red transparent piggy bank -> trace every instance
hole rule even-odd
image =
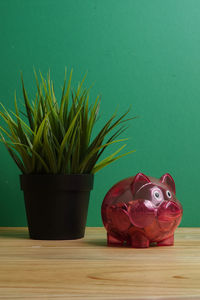
[[[147,176],[139,172],[136,176],[125,179],[119,182],[110,189],[106,195],[102,204],[102,219],[107,232],[107,241],[108,245],[123,245],[126,241],[126,244],[132,247],[140,248],[149,247],[150,243],[157,243],[158,246],[169,246],[174,244],[174,232],[180,223],[182,217],[183,211],[181,204],[176,198],[175,193],[175,184],[173,179],[168,173],[164,175],[159,179]]]

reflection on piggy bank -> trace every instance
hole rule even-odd
[[[147,176],[139,172],[136,176],[125,179],[117,183],[109,190],[104,199],[102,205],[102,219],[107,232],[107,241],[108,245],[122,245],[125,243],[130,246],[140,248],[149,247],[150,243],[157,243],[158,246],[168,246],[174,244],[174,232],[180,223],[182,218],[183,210],[180,202],[176,199],[175,190],[175,184],[173,179],[169,173],[165,174],[159,179]]]

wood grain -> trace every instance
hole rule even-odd
[[[175,235],[175,247],[153,247],[145,249],[106,247],[106,233],[104,228],[87,228],[85,239],[70,241],[47,241],[29,240],[26,228],[0,228],[0,299],[96,299],[100,300],[105,299],[128,299],[172,299],[200,299],[200,228],[178,228]]]

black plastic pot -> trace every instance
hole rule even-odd
[[[37,239],[53,240],[70,239],[76,239],[84,237],[87,216],[90,193],[93,187],[94,174],[77,174],[67,175],[57,174],[55,175],[20,175],[20,180],[21,188],[24,192],[24,196],[29,232],[30,238]]]

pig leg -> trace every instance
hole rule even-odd
[[[158,246],[170,246],[174,245],[174,235],[172,235],[172,236],[168,238],[158,242],[157,243]]]
[[[107,245],[110,246],[122,246],[123,244],[123,240],[121,240],[108,233],[107,234]]]
[[[148,248],[150,243],[149,242],[149,241],[143,233],[139,232],[134,232],[132,236],[131,237],[131,247],[136,248]]]

